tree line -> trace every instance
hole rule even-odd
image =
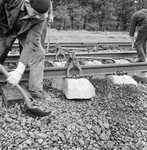
[[[52,0],[53,4],[54,14],[54,22],[52,25],[55,29],[60,30],[80,30],[99,31],[127,31],[129,28],[130,18],[132,14],[138,10],[143,9],[147,9],[147,0]]]

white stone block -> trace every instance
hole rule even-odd
[[[118,64],[122,64],[131,63],[127,60],[121,59],[119,60],[115,60],[115,63]]]
[[[93,63],[95,65],[101,65],[103,63],[100,61],[94,60]]]
[[[146,78],[147,78],[147,72],[141,72],[139,75],[139,77]]]
[[[64,62],[54,62],[54,66],[57,67],[64,67],[66,63],[66,61],[62,61]]]
[[[92,85],[90,81],[84,78],[79,79],[75,79],[65,78],[64,81],[62,88],[63,92],[68,99],[89,99],[94,97],[95,95],[95,89],[93,85]]]
[[[85,61],[84,64],[85,62],[85,66],[93,66],[95,64],[91,61]]]
[[[115,84],[133,84],[137,86],[137,82],[131,77],[127,75],[119,75],[121,76],[115,75],[108,75],[107,78],[111,79],[111,81]]]
[[[66,61],[63,61],[62,64],[64,67],[66,63]]]

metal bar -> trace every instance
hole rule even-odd
[[[126,58],[137,57],[137,55],[136,51],[125,51],[121,52],[99,52],[83,53],[76,53],[76,56],[79,57],[102,57],[117,58]],[[6,60],[6,62],[17,62],[19,58],[19,54],[9,54]],[[55,53],[46,53],[45,58],[47,60],[55,60]],[[59,55],[58,58],[60,59],[64,59],[62,58],[64,57]],[[65,54],[66,57],[69,55]]]
[[[82,76],[87,76],[99,74],[108,74],[117,73],[115,72],[120,71],[127,72],[127,73],[147,71],[147,63],[129,63],[127,64],[107,64],[103,65],[85,66],[81,66],[82,70]],[[64,77],[67,77],[67,67],[52,67],[50,68],[45,68],[44,73],[44,78]],[[29,76],[29,69],[26,69],[26,70],[22,78],[22,80],[28,80]],[[72,75],[80,73],[79,72],[79,70],[75,68],[70,71],[71,76]],[[4,82],[5,80],[5,76],[0,71],[0,82]]]
[[[141,71],[139,72],[146,71],[147,71],[147,63],[130,63],[121,65],[111,64],[102,65],[86,66],[82,66],[82,72],[83,74],[81,75],[86,76],[98,74],[110,74],[118,72],[116,71],[121,71],[129,73],[129,72],[133,73],[131,72],[136,72]],[[66,77],[67,72],[65,71],[67,71],[67,67],[61,67],[63,68],[57,67],[59,68],[46,68],[45,71],[45,78],[54,77]],[[79,72],[79,70],[77,69],[73,69],[72,71],[71,69],[71,74],[78,74]]]
[[[127,44],[131,45],[131,42],[125,41],[114,41],[116,42],[110,41],[112,42],[108,41],[102,41],[104,42],[99,41],[97,42],[65,42],[59,43],[59,44],[64,45],[84,45],[97,44],[115,44],[119,45],[126,44],[127,46]],[[51,45],[53,45],[57,44],[56,42],[50,42]],[[18,42],[16,42],[12,45],[17,46],[18,44]],[[46,45],[48,44],[46,43],[45,43]]]
[[[79,50],[88,51],[88,48],[83,48],[79,47],[81,48],[77,47],[73,47],[69,46],[71,47],[60,47],[64,50]]]
[[[96,45],[116,45],[121,47],[128,46],[130,47],[131,46],[131,42],[125,42],[127,41],[122,42],[122,41],[115,42],[111,42],[105,41],[107,42],[84,42],[86,43],[81,42],[77,43],[78,42],[72,43],[68,42],[70,43],[58,43],[59,44],[61,45],[59,46],[66,47],[78,47],[85,48],[83,47],[87,48],[90,48]],[[50,48],[55,48],[55,46],[57,43],[51,43],[50,42],[50,47],[48,48],[52,49]],[[18,48],[18,43],[14,43],[13,46],[13,48]],[[47,47],[47,43],[45,43],[45,49]]]

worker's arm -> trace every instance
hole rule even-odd
[[[132,48],[134,48],[135,37],[134,36],[130,36],[131,44],[132,44]]]
[[[50,1],[50,7],[48,13],[48,24],[53,23],[53,18],[54,20],[53,15],[53,5],[51,0]]]

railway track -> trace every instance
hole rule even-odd
[[[71,50],[75,51],[76,55],[80,57],[80,56],[91,57],[125,57],[125,58],[132,57],[136,57],[136,52],[134,51],[110,52],[105,53],[104,51],[99,51],[104,49],[103,45],[107,45],[107,50],[113,46],[117,49],[119,47],[127,47],[129,49],[131,46],[131,42],[99,42],[97,43],[59,43],[59,45],[58,45],[55,43],[50,43],[49,52],[46,53],[46,60],[54,60],[56,54],[54,52],[58,50],[56,49],[61,49],[65,51],[69,51]],[[19,53],[15,53],[18,52],[19,47],[18,43],[14,43],[12,53],[9,54],[6,61],[9,62],[15,62],[17,61],[19,57]],[[62,56],[58,56],[60,60],[61,58],[62,60]],[[94,51],[89,51],[89,48],[93,50]],[[96,53],[94,50],[95,46],[96,48]],[[47,47],[47,42],[46,45]],[[16,49],[15,51],[13,50]],[[99,46],[101,47],[98,47]],[[88,53],[85,53],[86,52]]]
[[[81,56],[90,57],[88,58],[93,57],[104,57],[119,58],[124,58],[137,57],[137,53],[134,51],[124,51],[122,52],[99,52],[85,53],[86,52],[82,53],[83,52],[76,53],[76,56],[81,57]],[[17,62],[19,58],[19,54],[10,54],[9,56],[8,54],[8,58],[7,56],[6,62]],[[53,60],[51,61],[55,60],[55,58],[56,54],[54,53],[46,53],[45,58],[47,60]],[[60,55],[59,54],[58,59],[63,59],[63,57],[64,56]],[[69,54],[65,54],[66,58],[68,55]]]
[[[123,42],[117,41],[119,42],[89,42],[91,43],[85,42],[77,42],[79,43],[75,42],[69,43],[71,42],[65,43],[50,43],[49,47],[50,49],[55,48],[56,44],[59,44],[63,47],[67,47],[68,48],[73,47],[77,48],[75,47],[81,48],[79,47],[83,48],[86,47],[84,48],[89,48],[93,47],[97,45],[105,45],[110,46],[108,45],[115,46],[121,46],[119,47],[129,46],[127,47],[131,46],[131,42]],[[18,48],[18,43],[14,43],[13,46],[13,48]],[[47,43],[45,45],[47,48]]]
[[[62,46],[62,49],[67,50],[73,50],[71,49],[78,50],[85,50],[83,51],[88,50],[86,51],[93,49],[100,50],[116,48],[121,48],[125,47],[127,48],[131,48],[131,42],[100,42],[94,43],[96,42],[91,43],[93,42],[89,43],[84,43],[81,42],[77,43],[50,43],[49,48],[48,52],[49,51],[50,52],[54,52],[54,51],[58,46],[59,44],[61,48]],[[13,50],[14,52],[19,50],[19,46],[18,43],[14,43],[12,48],[12,52]],[[45,49],[47,49],[47,42],[45,45]]]
[[[106,64],[90,66],[80,66],[82,71],[82,74],[79,75],[84,76],[89,76],[97,74],[113,74],[119,72],[129,73],[130,72],[143,72],[147,71],[147,63],[129,63],[127,64]],[[92,59],[102,59],[113,58],[111,59],[120,58],[118,59],[125,58],[130,58],[137,57],[137,53],[134,51],[111,52],[106,52],[100,51],[102,52],[83,52],[75,53],[77,58],[87,59],[85,58]],[[46,67],[44,71],[44,78],[63,77],[67,77],[67,74],[68,66],[64,66],[66,67]],[[62,43],[60,46],[61,50],[62,49],[62,45],[67,48],[69,45],[69,47],[78,48],[75,46],[81,46],[81,48],[84,44],[84,49],[86,46],[86,49],[89,45],[93,45],[98,43]],[[45,57],[46,61],[55,61],[55,59],[57,56],[59,60],[63,59],[63,55],[61,54],[57,55],[57,53],[46,53]],[[102,44],[113,45],[126,46],[131,46],[131,43],[129,42],[102,42],[98,44]],[[19,54],[9,54],[9,56],[7,58],[6,62],[17,62],[19,57]],[[75,67],[71,69],[70,70],[70,75],[72,76],[78,74],[79,74],[79,68]],[[27,80],[29,75],[29,69],[27,69],[24,74],[22,80]],[[2,82],[6,79],[5,78],[1,72],[0,73],[0,82]],[[68,53],[64,53],[66,58],[68,58],[69,54]],[[13,45],[18,47],[18,44],[16,43]],[[55,44],[56,43],[50,43],[51,46]]]
[[[81,76],[89,76],[101,74],[101,75],[108,74],[113,74],[119,72],[128,73],[145,72],[147,71],[147,63],[131,63],[133,64],[127,63],[129,64],[113,64],[89,66],[82,66],[82,72]],[[44,73],[44,78],[64,77],[67,77],[67,71],[68,67],[53,67],[49,68],[45,68]],[[29,69],[26,69],[26,70],[22,78],[22,80],[28,80],[29,76]],[[74,75],[79,74],[79,69],[75,68],[70,71],[71,76]],[[5,76],[0,71],[0,82],[4,82],[5,80]],[[10,69],[9,71],[11,71]]]

